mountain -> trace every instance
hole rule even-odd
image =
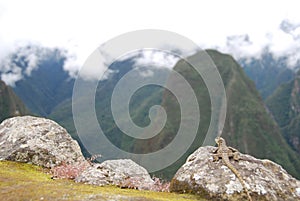
[[[295,150],[300,154],[300,95],[300,70],[298,72],[293,80],[287,83],[281,85],[266,101],[266,103],[274,118],[278,123],[281,129],[284,136],[288,142],[293,148]]]
[[[8,56],[7,61],[8,65],[18,70],[22,79],[15,82],[15,86],[13,88],[15,92],[30,110],[32,112],[43,117],[49,115],[56,106],[72,96],[72,92],[74,81],[63,68],[64,63],[66,59],[64,51],[56,48],[47,48],[36,45],[29,45],[27,46],[21,47],[15,52]]]
[[[219,70],[224,83],[227,97],[227,115],[222,136],[227,140],[229,145],[237,148],[245,153],[249,153],[259,158],[268,158],[282,165],[294,176],[299,177],[300,168],[299,156],[290,147],[281,135],[281,130],[268,112],[254,84],[246,75],[243,70],[231,56],[222,54],[213,50],[206,51],[211,57]],[[146,86],[137,90],[130,99],[129,110],[132,121],[141,128],[150,124],[149,109],[154,105],[160,105],[164,108],[168,118],[164,127],[159,134],[148,140],[136,139],[123,133],[116,123],[111,110],[111,97],[115,87],[122,77],[130,71],[134,72],[134,80],[146,80],[152,77],[164,79],[170,82],[170,70],[166,68],[138,65],[135,58],[131,57],[121,61],[116,61],[109,67],[111,72],[106,79],[99,81],[95,96],[96,110],[98,121],[107,138],[117,147],[128,152],[141,153],[148,153],[157,151],[165,147],[172,142],[179,128],[180,116],[180,105],[173,93],[159,86],[155,85]],[[66,59],[64,52],[58,49],[51,49],[33,46],[28,46],[20,49],[10,56],[10,64],[18,67],[22,73],[22,79],[16,81],[14,90],[30,110],[39,115],[48,117],[56,121],[66,128],[73,138],[77,139],[86,155],[88,154],[78,136],[74,125],[72,113],[72,93],[74,81],[63,68]],[[196,138],[189,149],[176,163],[160,172],[155,172],[169,179],[183,163],[187,156],[202,144],[206,133],[209,128],[211,113],[211,103],[207,87],[200,76],[184,60],[180,60],[173,69],[185,78],[192,87],[198,101],[201,112],[201,119]],[[263,76],[256,79],[258,84],[267,77],[271,84],[262,84],[260,90],[265,90],[268,94],[280,84],[292,79],[292,73],[280,67],[276,70],[266,67],[257,66],[262,72]],[[38,61],[33,69],[28,56],[25,52],[29,52],[38,56]],[[195,54],[190,58],[200,62],[199,54]],[[91,117],[87,114],[83,114],[87,123]],[[275,82],[269,76],[278,74]],[[265,60],[270,62],[275,58],[270,56]],[[91,136],[90,144],[97,144]],[[256,76],[254,68],[249,72]],[[272,85],[271,89],[266,90],[269,85]],[[83,102],[86,97],[82,97]]]
[[[280,129],[276,123],[268,113],[254,83],[248,78],[240,66],[231,56],[223,54],[213,50],[206,51],[211,57],[216,65],[220,73],[224,83],[227,97],[227,114],[225,124],[222,135],[225,138],[229,145],[235,147],[242,152],[251,154],[259,158],[267,158],[277,162],[289,171],[293,175],[299,178],[300,157],[292,150],[280,133]],[[186,157],[202,144],[205,133],[206,134],[209,121],[206,117],[210,117],[209,103],[206,87],[202,80],[189,65],[181,61],[173,68],[178,72],[184,76],[189,82],[196,92],[201,113],[202,120],[204,124],[200,124],[196,139],[186,154],[173,165],[157,173],[169,177],[174,174],[178,167],[185,161]],[[167,140],[173,138],[174,133],[165,131],[167,132],[157,141],[161,143],[150,143],[150,150],[156,149],[155,147],[165,147]],[[165,95],[163,101],[163,106],[167,108],[174,108],[172,101],[172,97]],[[171,109],[171,125],[179,124],[176,116],[176,110]],[[197,61],[197,54],[193,56]]]
[[[0,80],[0,121],[1,123],[4,119],[15,116],[29,114],[29,112],[25,106],[22,102],[16,95],[10,87],[6,85],[3,81]]]
[[[234,60],[234,59],[227,55],[217,54],[211,54],[210,54],[221,72],[221,75],[225,83],[227,95],[228,107],[225,127],[223,131],[223,135],[231,145],[246,153],[249,153],[260,158],[267,158],[277,162],[280,164],[292,174],[299,178],[299,170],[300,164],[299,155],[293,151],[282,136],[279,128],[276,122],[272,118],[268,112],[262,99],[255,87],[254,83],[248,78],[241,67]],[[233,72],[231,78],[226,82],[221,69],[226,69],[225,64],[230,67]],[[224,61],[227,57],[228,64]]]
[[[227,114],[225,124],[222,135],[227,141],[229,145],[235,147],[244,153],[248,153],[259,158],[268,158],[280,164],[294,176],[300,178],[299,172],[300,162],[299,155],[293,151],[282,136],[280,129],[268,112],[254,84],[246,75],[241,67],[231,56],[223,54],[213,50],[208,50],[207,52],[215,63],[220,73],[224,83],[227,97]],[[112,93],[118,81],[128,72],[134,68],[134,59],[128,59],[121,62],[115,62],[110,68],[114,73],[107,79],[99,82],[95,99],[96,105],[96,110],[98,121],[103,131],[107,137],[114,145],[128,152],[141,153],[147,153],[154,152],[163,148],[172,142],[179,128],[180,116],[180,106],[178,101],[174,95],[169,91],[160,87],[154,86],[143,87],[134,94],[129,105],[132,121],[141,127],[146,126],[151,122],[148,115],[150,107],[157,104],[161,105],[165,110],[168,118],[164,128],[153,138],[146,140],[132,138],[122,132],[115,123],[110,106]],[[186,79],[193,89],[196,95],[201,113],[201,119],[196,138],[186,153],[174,164],[154,174],[162,176],[166,178],[171,178],[177,170],[184,162],[187,156],[197,148],[202,145],[205,135],[209,127],[211,114],[211,102],[209,97],[208,90],[201,77],[190,65],[183,60],[180,60],[173,69],[179,73]],[[71,132],[74,138],[77,138],[75,129],[72,118],[72,104],[71,100],[67,100],[53,110],[50,117],[59,122]],[[152,68],[153,76],[165,76],[170,74],[167,69]],[[196,61],[202,62],[199,58],[199,54],[195,54],[190,58]],[[136,73],[135,78],[140,80],[141,74]],[[84,116],[83,118],[88,122],[90,117]],[[95,143],[91,135],[90,144]],[[140,71],[144,68],[138,68]]]
[[[294,71],[287,67],[287,57],[281,57],[277,58],[271,53],[267,50],[265,50],[260,58],[254,58],[240,59],[239,62],[243,68],[248,77],[253,80],[257,88],[261,95],[264,100],[275,91],[277,87],[284,83],[288,82],[292,80],[294,76]]]
[[[133,149],[132,143],[135,143],[134,139],[126,135],[119,129],[114,120],[111,109],[111,98],[115,87],[119,80],[127,73],[133,69],[135,69],[133,72],[136,78],[145,80],[150,79],[145,73],[151,72],[152,76],[163,77],[167,77],[169,70],[166,68],[157,68],[141,66],[135,66],[135,58],[130,58],[123,61],[116,61],[110,66],[110,70],[115,73],[110,74],[109,79],[99,81],[95,98],[95,105],[98,121],[107,138],[116,146],[125,150],[132,151]],[[148,125],[150,120],[148,116],[149,107],[156,105],[160,105],[162,100],[162,95],[163,89],[158,86],[151,85],[151,86],[141,88],[132,96],[129,107],[132,108],[130,112],[133,122],[142,127]],[[73,120],[72,111],[72,100],[68,99],[57,106],[48,117],[58,122],[63,126],[68,129],[72,136],[80,142],[79,136],[77,135]],[[82,146],[83,151],[85,155],[88,155],[84,147]],[[86,121],[89,121],[89,116],[85,117]],[[86,97],[82,97],[83,100]],[[92,141],[91,143],[97,143]]]

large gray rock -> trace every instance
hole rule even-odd
[[[236,176],[232,172],[221,160],[214,162],[211,154],[216,150],[216,147],[208,147],[201,147],[188,157],[186,162],[178,171],[171,182],[170,190],[174,192],[186,192],[198,194],[208,199],[219,200],[248,200],[240,182]],[[239,171],[245,181],[249,191],[253,200],[270,200],[274,201],[279,200],[288,200],[292,201],[296,200],[300,200],[300,182],[291,176],[279,165],[269,160],[260,160],[248,155],[240,154],[240,160],[238,161],[231,160],[231,162],[235,168]]]
[[[53,121],[48,119],[29,116],[24,116],[22,117],[16,117],[5,120],[0,125],[0,159],[7,160],[26,162],[50,168],[51,167],[65,163],[71,163],[83,161],[85,160],[81,152],[81,150],[77,142],[71,138],[65,129]]]
[[[120,159],[118,160],[107,160],[100,164],[95,164],[84,171],[74,180],[77,182],[82,182],[88,184],[96,185],[100,186],[109,185],[114,185],[126,188],[145,189],[150,189],[154,183],[146,169],[140,166],[131,160],[129,159]]]

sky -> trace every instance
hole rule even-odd
[[[7,55],[18,47],[28,43],[33,43],[48,47],[67,48],[69,59],[64,68],[71,71],[80,67],[88,57],[98,46],[119,35],[128,32],[145,29],[158,29],[171,31],[184,36],[192,40],[202,48],[216,48],[223,52],[232,54],[236,58],[253,56],[259,58],[263,49],[267,46],[276,56],[289,55],[289,65],[293,66],[300,58],[300,1],[292,0],[263,1],[259,0],[224,0],[187,0],[183,1],[169,0],[153,0],[149,1],[133,0],[86,1],[50,0],[41,1],[27,0],[0,0],[0,63]],[[30,56],[32,61],[36,61],[34,56]]]

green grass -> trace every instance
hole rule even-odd
[[[199,200],[200,198],[194,195],[159,192],[141,191],[129,189],[123,189],[113,186],[108,186],[102,187],[83,184],[68,180],[55,180],[51,179],[51,175],[47,174],[47,170],[28,164],[6,161],[0,161],[0,184],[1,200],[76,200],[143,200],[147,201],[154,200],[158,200],[162,201],[173,200],[186,201]]]

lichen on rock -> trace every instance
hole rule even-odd
[[[16,117],[5,120],[0,125],[0,159],[5,160],[9,160],[30,163],[48,168],[65,163],[73,163],[85,160],[81,152],[81,150],[77,142],[71,138],[71,137],[65,129],[52,120],[30,116],[25,116],[21,117]]]
[[[246,200],[247,198],[242,186],[239,180],[234,174],[222,161],[213,161],[212,153],[216,150],[216,147],[206,146],[208,147],[201,147],[188,157],[186,162],[177,172],[171,182],[170,190],[173,192],[187,192],[197,194],[208,199],[231,200]],[[299,190],[300,186],[300,182],[287,173],[281,166],[269,160],[261,160],[245,154],[240,154],[240,160],[236,161],[232,160],[231,162],[235,168],[239,171],[244,180],[253,200],[300,200]]]
[[[101,186],[108,185],[114,185],[126,188],[145,189],[149,189],[154,183],[146,169],[137,164],[129,159],[121,159],[117,160],[107,160],[100,164],[94,164],[93,166],[89,167],[78,176],[74,181],[79,182]]]

